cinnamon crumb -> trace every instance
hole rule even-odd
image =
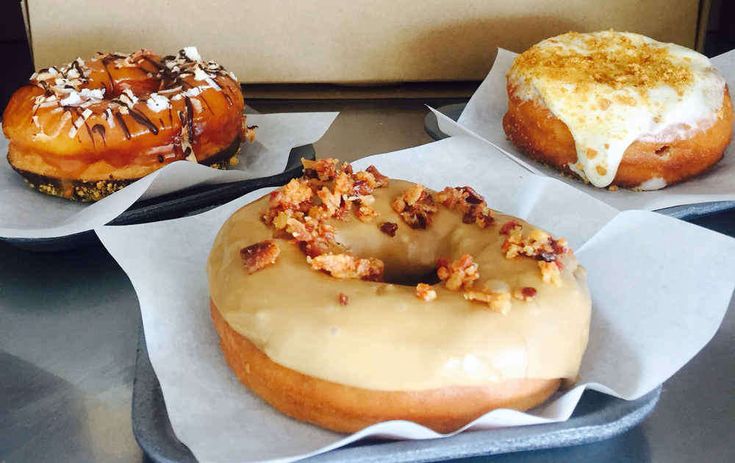
[[[307,256],[307,260],[313,269],[323,271],[329,274],[333,277],[341,279],[359,279],[373,281],[381,281],[383,276],[384,266],[383,262],[376,258],[360,258],[347,254],[323,254],[312,258]]]
[[[437,263],[437,275],[444,283],[447,288],[455,291],[461,288],[470,289],[474,281],[480,277],[478,264],[474,263],[472,256],[468,254],[464,254],[458,259],[450,263],[445,259],[440,259]]]
[[[340,305],[345,306],[349,304],[349,297],[345,294],[340,292],[338,295],[338,300]]]
[[[435,289],[431,285],[424,283],[419,283],[416,287],[416,296],[420,299],[427,302],[433,301],[437,298],[437,294]]]
[[[265,240],[246,247],[240,250],[240,255],[244,263],[246,271],[250,274],[254,273],[266,267],[275,263],[280,253],[280,250],[274,240]]]
[[[391,237],[395,237],[398,228],[398,224],[397,224],[393,222],[382,222],[379,226],[380,231],[386,234]]]

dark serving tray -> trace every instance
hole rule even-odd
[[[196,186],[137,202],[107,225],[127,225],[144,223],[195,215],[226,203],[245,194],[262,188],[283,185],[293,178],[302,175],[301,158],[315,160],[315,151],[312,145],[305,145],[291,149],[284,171],[277,175],[214,185]],[[91,230],[62,237],[48,238],[2,238],[2,240],[20,248],[40,252],[56,252],[85,246],[98,241],[95,233]]]
[[[610,438],[626,431],[638,424],[651,413],[659,399],[661,391],[660,387],[636,401],[625,401],[592,391],[585,392],[572,417],[567,422],[481,431],[466,432],[449,438],[413,441],[365,440],[307,459],[316,462],[335,462],[340,461],[397,463],[402,462],[424,462],[571,446],[595,442]],[[177,439],[171,426],[158,380],[149,359],[145,338],[141,329],[139,340],[133,389],[132,412],[133,433],[138,443],[151,461],[158,463],[189,463],[197,461],[188,448]]]
[[[700,218],[714,214],[731,210],[735,210],[735,201],[719,201],[667,207],[656,211],[679,219],[688,220]],[[425,129],[428,135],[435,140],[439,140],[449,137],[439,127],[435,114],[430,111],[425,117],[424,122]],[[456,122],[457,121],[468,103],[464,102],[442,106],[436,109]]]

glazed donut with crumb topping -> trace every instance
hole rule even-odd
[[[466,186],[434,192],[418,184],[383,177],[374,166],[358,173],[334,160],[305,161],[305,176],[236,211],[220,228],[207,262],[211,313],[226,361],[243,384],[274,407],[291,417],[340,432],[353,432],[376,422],[398,419],[411,420],[441,432],[451,432],[495,408],[529,409],[545,401],[566,380],[575,380],[587,342],[591,304],[584,271],[563,239],[558,239],[524,221],[492,210],[478,193]]]
[[[234,161],[242,140],[254,136],[245,124],[243,97],[236,77],[213,61],[203,61],[194,47],[186,47],[175,56],[160,57],[148,50],[141,50],[131,54],[101,54],[87,61],[78,59],[65,66],[44,69],[34,74],[28,83],[14,93],[3,115],[3,130],[9,141],[8,162],[33,187],[48,194],[81,201],[95,201],[174,161],[183,159],[222,168]]]
[[[537,160],[589,182],[597,187],[622,187],[641,190],[653,190],[677,183],[704,172],[720,160],[731,138],[733,118],[732,106],[724,78],[703,55],[675,44],[661,43],[637,34],[607,31],[587,34],[568,33],[542,41],[517,57],[507,76],[508,110],[503,119],[504,130],[511,142]]]

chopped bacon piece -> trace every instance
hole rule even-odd
[[[366,172],[372,174],[375,180],[376,184],[376,188],[386,187],[389,183],[389,178],[378,171],[378,169],[373,165],[371,165],[366,168]]]
[[[371,207],[366,205],[358,205],[357,209],[356,209],[355,213],[358,219],[363,222],[368,222],[378,216],[377,211]]]
[[[437,263],[437,275],[444,283],[447,288],[451,290],[468,289],[472,287],[474,281],[480,277],[478,264],[474,263],[472,256],[468,254],[464,254],[458,259],[450,263],[445,259],[440,259]]]
[[[485,303],[493,311],[503,314],[507,314],[511,308],[511,295],[508,291],[502,292],[495,292],[487,290],[470,290],[463,293],[464,298],[469,301]]]
[[[415,184],[407,189],[399,196],[394,199],[391,205],[394,211],[398,213],[406,224],[415,229],[424,229],[431,224],[433,214],[437,212],[438,209],[434,202],[433,196],[420,184]]]
[[[265,240],[246,247],[240,250],[240,255],[244,263],[246,271],[250,274],[254,273],[266,267],[275,263],[280,253],[280,250],[277,244],[272,240]]]
[[[543,282],[549,284],[556,286],[561,286],[562,282],[560,269],[556,262],[549,262],[541,260],[537,262],[541,272]]]
[[[339,160],[331,158],[318,160],[310,160],[303,158],[301,160],[304,169],[303,172],[305,178],[315,178],[321,181],[327,182],[332,180],[336,177],[338,169],[337,167]]]
[[[339,304],[345,306],[349,304],[349,297],[345,294],[340,292],[338,295],[338,298]]]
[[[560,257],[569,252],[565,239],[555,239],[546,232],[536,229],[524,236],[522,226],[510,226],[505,240],[501,248],[506,258],[511,259],[520,256],[530,257],[539,261],[543,281],[547,283],[551,283],[557,286],[561,284],[560,270],[564,267]],[[543,263],[553,265],[540,265]],[[508,224],[506,223],[503,228]]]
[[[513,292],[513,297],[516,299],[527,302],[532,300],[536,297],[537,293],[536,288],[530,287],[522,287],[520,288],[516,288]]]
[[[463,214],[463,223],[470,224],[474,223],[483,228],[491,226],[494,222],[493,212],[487,205],[483,197],[470,187],[466,186],[464,187],[447,187],[436,195],[436,200],[446,207],[452,210],[457,210]]]
[[[420,299],[427,302],[433,301],[437,298],[437,294],[435,289],[431,285],[424,283],[419,283],[416,287],[416,296]]]
[[[395,237],[398,228],[398,224],[397,224],[393,222],[382,222],[379,226],[380,231],[390,236],[391,237]]]
[[[307,259],[313,269],[323,271],[336,278],[345,279],[351,279],[356,278],[373,281],[378,281],[382,280],[384,265],[382,261],[376,258],[360,258],[347,254],[324,254]]]
[[[522,227],[520,223],[515,220],[511,220],[505,223],[504,223],[499,232],[500,234],[505,235],[510,235],[516,228],[520,228]]]

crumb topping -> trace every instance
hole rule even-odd
[[[339,304],[343,306],[347,306],[349,303],[349,297],[345,294],[340,292],[338,295],[338,300]]]
[[[463,214],[463,223],[470,224],[475,223],[481,228],[486,228],[490,226],[494,223],[493,213],[482,196],[469,186],[462,187],[447,187],[442,191],[435,195],[436,201],[448,208],[452,210],[457,210]]]
[[[271,240],[265,240],[246,247],[240,250],[240,255],[243,261],[246,271],[250,274],[254,273],[266,267],[275,263],[281,251],[275,241]]]
[[[397,212],[405,223],[414,229],[426,229],[431,223],[433,214],[437,212],[438,209],[431,194],[421,184],[415,184],[407,189],[393,200],[391,204],[393,210]]]
[[[419,283],[416,287],[416,297],[426,302],[434,301],[437,297],[436,291],[431,285],[424,283]]]
[[[341,279],[359,279],[371,281],[381,281],[383,276],[384,265],[381,260],[374,258],[360,258],[347,254],[324,254],[313,257],[307,257],[307,261],[313,269],[323,271],[329,274],[333,277]]]
[[[630,36],[612,31],[590,34],[583,34],[572,32],[549,39],[533,46],[517,58],[511,69],[511,73],[518,71],[531,76],[541,76],[566,84],[572,84],[579,92],[591,85],[603,85],[614,89],[631,88],[643,95],[649,90],[661,85],[669,86],[681,94],[686,87],[693,81],[693,75],[689,66],[684,63],[676,61],[665,47],[660,44],[632,40]]]

